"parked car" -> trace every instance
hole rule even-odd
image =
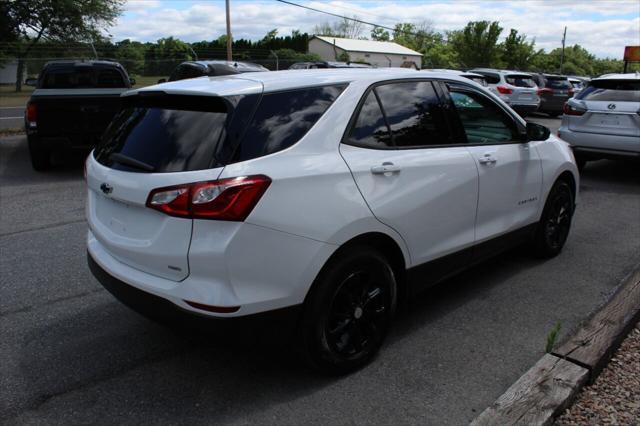
[[[399,302],[419,290],[521,242],[529,242],[539,256],[550,257],[559,254],[569,234],[579,177],[570,148],[541,125],[526,122],[496,96],[453,73],[421,73],[405,69],[366,70],[286,71],[206,81],[188,80],[164,84],[162,94],[149,87],[130,92],[102,142],[87,159],[88,263],[96,278],[119,299],[145,314],[177,311],[215,318],[240,317],[291,308],[297,325],[300,350],[315,367],[335,373],[349,372],[368,362],[380,348]]]
[[[561,138],[571,144],[578,163],[581,168],[590,160],[605,158],[617,159],[622,158],[640,160],[640,74],[634,74],[611,74],[592,79],[580,93],[566,103],[564,107],[564,114],[558,134]]]
[[[254,63],[234,61],[214,60],[205,60],[201,61],[187,61],[179,64],[169,77],[168,81],[175,81],[206,76],[217,76],[246,73],[251,72],[264,72],[269,70],[263,66]],[[165,83],[167,79],[160,79],[157,83]]]
[[[570,76],[567,77],[573,89],[573,94],[574,96],[578,94],[586,85],[587,84],[587,80],[586,79]]]
[[[539,87],[538,94],[540,97],[540,106],[538,111],[545,113],[552,117],[556,117],[562,114],[564,103],[570,98],[574,96],[574,89],[566,76],[550,74],[533,74],[533,78]]]
[[[120,108],[120,94],[129,89],[136,80],[130,79],[125,69],[118,62],[90,60],[83,61],[58,61],[48,62],[41,71],[37,79],[27,79],[26,85],[36,86],[25,108],[25,127],[32,166],[37,171],[47,170],[51,165],[51,155],[56,151],[72,149],[89,150],[94,147],[101,135]]]
[[[537,92],[537,87],[530,74],[514,71],[479,68],[470,70],[471,72],[483,75],[487,81],[489,89],[497,95],[517,112],[521,115],[525,116],[530,113],[537,111],[540,105],[540,99]]]
[[[423,69],[423,71],[434,72],[451,72],[468,79],[474,81],[484,87],[489,87],[486,78],[481,74],[476,73],[468,71],[455,70],[451,69]]]
[[[307,62],[299,62],[292,64],[289,68],[289,70],[314,69],[337,68],[371,68],[371,66],[367,64],[359,63],[348,62],[328,61],[309,61]]]

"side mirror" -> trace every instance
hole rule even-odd
[[[526,133],[528,141],[543,141],[548,139],[551,133],[548,128],[539,124],[531,122],[527,122],[526,127]]]
[[[159,84],[165,83],[167,80],[164,78],[160,79],[156,82]]]
[[[25,85],[30,86],[31,86],[35,87],[37,84],[37,79],[33,78],[29,78],[25,80]]]
[[[130,78],[129,81],[130,81],[130,85],[133,86],[137,83],[136,82],[135,78]]]

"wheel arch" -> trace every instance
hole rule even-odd
[[[575,177],[571,171],[567,170],[565,170],[557,177],[554,183],[559,181],[563,181],[569,184],[571,188],[574,201],[574,205],[575,204],[577,193],[577,182]]]
[[[396,280],[398,293],[398,301],[405,300],[407,293],[407,272],[408,262],[402,249],[396,240],[392,237],[382,232],[375,231],[361,234],[356,236],[341,244],[327,260],[317,275],[305,298],[305,302],[311,293],[314,287],[317,283],[318,279],[332,261],[350,249],[357,246],[366,246],[371,247],[377,250],[388,260],[394,274]]]

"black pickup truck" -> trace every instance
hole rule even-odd
[[[46,63],[38,78],[27,80],[26,84],[36,87],[27,104],[25,112],[25,125],[32,165],[35,170],[47,170],[51,165],[51,154],[55,151],[60,151],[72,149],[89,150],[98,142],[100,137],[120,107],[120,94],[130,89],[135,82],[128,75],[125,69],[117,62],[93,60],[89,61],[57,61]]]

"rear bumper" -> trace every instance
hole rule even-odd
[[[66,135],[42,135],[34,130],[27,130],[28,138],[43,148],[61,150],[67,149],[90,150],[97,144],[100,139],[101,134]]]
[[[214,317],[190,310],[186,310],[164,298],[139,289],[111,275],[94,260],[91,254],[87,251],[87,260],[90,271],[103,287],[121,302],[136,311],[144,315],[165,321],[171,324],[187,324],[199,326],[198,320],[230,320],[234,318],[224,318]],[[242,317],[243,320],[257,321],[270,320],[281,320],[294,325],[299,314],[301,305],[297,305],[286,308],[259,314],[250,315]]]
[[[317,274],[336,247],[332,245],[250,224],[244,222],[239,230],[224,239],[221,233],[205,232],[201,227],[195,226],[189,254],[190,274],[181,281],[170,280],[132,267],[115,258],[94,235],[90,229],[88,233],[87,247],[90,258],[105,273],[94,273],[102,283],[108,275],[110,282],[115,280],[137,290],[163,300],[181,310],[209,317],[239,317],[301,305]],[[204,226],[215,226],[211,222]]]
[[[578,132],[570,131],[563,122],[563,126],[559,129],[558,134],[561,138],[571,145],[574,153],[581,154],[586,157],[597,158],[625,158],[636,159],[640,158],[640,140],[632,136],[623,136]]]

